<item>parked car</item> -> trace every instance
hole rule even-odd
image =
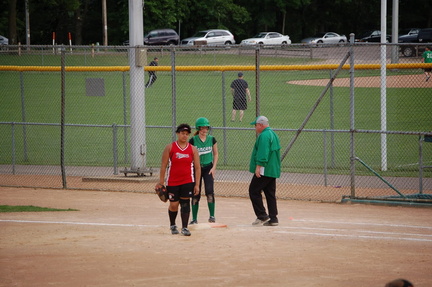
[[[0,35],[0,45],[8,45],[9,43],[9,42],[8,38],[4,37],[5,36]]]
[[[261,32],[251,38],[246,39],[241,41],[241,45],[275,45],[275,44],[282,45],[291,44],[291,41],[289,36],[287,35],[283,35],[279,33],[275,32]]]
[[[343,43],[347,42],[347,37],[344,35],[340,35],[336,33],[332,32],[328,32],[326,33],[320,33],[315,35],[315,36],[302,39],[300,43],[315,44],[326,44]]]
[[[362,34],[361,34],[359,38],[354,41],[359,42],[381,42],[381,31],[379,30],[370,30],[372,31],[368,31]],[[386,35],[386,42],[389,43],[391,42],[391,37],[390,35]]]
[[[432,28],[427,28],[423,29],[421,28],[416,37],[415,37],[409,42],[405,39],[405,42],[400,42],[402,43],[412,43],[416,45],[406,45],[400,46],[400,50],[403,56],[407,57],[411,57],[417,54],[417,55],[424,52],[426,44],[427,45],[431,45],[432,47]]]
[[[144,45],[178,45],[179,43],[179,35],[172,29],[155,29],[157,30],[153,30],[148,33],[144,35],[144,40],[143,38]],[[122,44],[126,45],[129,45],[129,40],[127,40]]]
[[[421,28],[405,28],[407,29],[403,29],[399,31],[399,35],[397,36],[401,37],[408,36],[417,35],[420,29]]]
[[[401,31],[398,38],[398,42],[401,43],[409,43],[416,42],[417,40],[418,32],[421,30],[418,28],[408,28],[410,29],[405,29],[401,30]]]
[[[226,30],[214,29],[209,30],[205,30],[197,32],[194,36],[181,40],[181,45],[196,45],[195,41],[201,45],[228,45],[235,44],[235,40],[233,35],[230,31]]]

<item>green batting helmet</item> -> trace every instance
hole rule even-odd
[[[210,127],[210,124],[208,119],[203,117],[201,117],[197,119],[195,125],[196,129],[200,130],[198,129],[201,127]]]

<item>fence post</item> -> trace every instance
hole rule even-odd
[[[26,118],[25,101],[24,83],[23,78],[23,73],[21,70],[20,74],[20,78],[21,96],[21,106],[22,118],[22,122],[24,123],[26,122]],[[24,124],[23,127],[23,131],[24,157],[24,161],[28,162],[27,144],[26,125],[27,124]]]
[[[334,160],[335,156],[334,137],[334,98],[333,87],[333,83],[331,83],[330,90],[330,126],[331,134],[330,132],[331,140],[330,138],[331,144],[331,167],[334,168],[335,166]],[[331,69],[330,72],[330,80],[333,76],[333,73]]]
[[[65,159],[64,161],[65,153],[64,149],[65,137],[65,72],[66,74],[65,67],[65,49],[63,46],[61,49],[61,130],[60,149],[61,153],[60,154],[62,181],[63,188],[65,189],[67,188],[67,184],[65,166]]]
[[[172,141],[176,141],[176,135],[175,130],[176,132],[176,80],[175,61],[176,57],[175,50],[174,46],[171,50],[171,64],[172,84]]]
[[[355,196],[355,153],[354,132],[355,125],[354,122],[355,119],[354,114],[354,47],[353,49],[354,41],[354,35],[352,32],[350,35],[350,93],[350,164],[351,186],[351,197],[354,198]]]
[[[323,141],[324,151],[323,149],[324,156],[323,161],[324,159],[324,171],[323,169],[324,177],[324,186],[327,187],[327,137],[326,130],[324,130],[323,133]]]
[[[260,114],[260,90],[259,92],[260,84],[259,86],[260,78],[260,49],[259,44],[256,48],[255,53],[255,63],[256,69],[255,67],[256,79],[256,116],[257,118]]]
[[[126,72],[124,72],[122,73],[123,77],[123,114],[124,134],[124,163],[126,164],[128,161],[127,139],[127,101],[126,82]]]
[[[227,126],[226,123],[226,113],[227,115],[226,108],[226,96],[225,77],[225,71],[222,71],[222,111],[223,131],[223,138],[224,146],[223,144],[224,152],[224,165],[228,164],[227,163],[227,132],[225,127]]]
[[[114,175],[117,175],[118,173],[118,156],[117,139],[117,127],[116,123],[113,123],[112,125],[113,131],[112,129],[113,137],[113,161],[114,171]]]
[[[423,188],[423,155],[422,157],[423,151],[422,146],[423,142],[422,138],[423,137],[419,136],[419,193],[422,194]]]
[[[12,122],[12,127],[11,131],[12,135],[12,174],[15,175],[16,171],[15,172],[16,159],[15,136],[15,124],[16,123]]]

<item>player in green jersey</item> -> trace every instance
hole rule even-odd
[[[201,169],[200,190],[200,194],[192,196],[192,220],[189,224],[197,224],[198,222],[197,218],[202,187],[202,183],[204,180],[205,193],[210,216],[208,221],[211,223],[215,223],[215,208],[214,185],[214,180],[216,168],[218,160],[218,153],[217,142],[214,136],[208,134],[210,128],[210,124],[207,118],[201,117],[196,120],[195,126],[197,130],[189,142],[197,148],[200,158]]]
[[[432,54],[431,47],[427,46],[424,53],[422,55],[424,59],[424,63],[432,63]],[[431,77],[432,68],[426,68],[425,67],[424,72],[426,76],[426,82],[427,80],[428,82]]]

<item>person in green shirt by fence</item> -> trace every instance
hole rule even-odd
[[[280,141],[278,136],[269,126],[268,118],[264,116],[260,116],[250,125],[255,125],[255,129],[258,136],[254,145],[250,161],[249,171],[254,174],[249,187],[249,196],[257,219],[251,225],[277,226],[279,224],[277,216],[278,215],[276,195],[276,178],[280,177],[281,170],[280,147]],[[263,191],[267,201],[268,215],[263,203],[262,193]]]
[[[422,55],[424,59],[424,63],[432,63],[432,53],[430,45],[425,48],[425,51]],[[432,68],[426,68],[425,67],[424,72],[426,76],[426,82],[429,81],[429,80],[431,77]]]

